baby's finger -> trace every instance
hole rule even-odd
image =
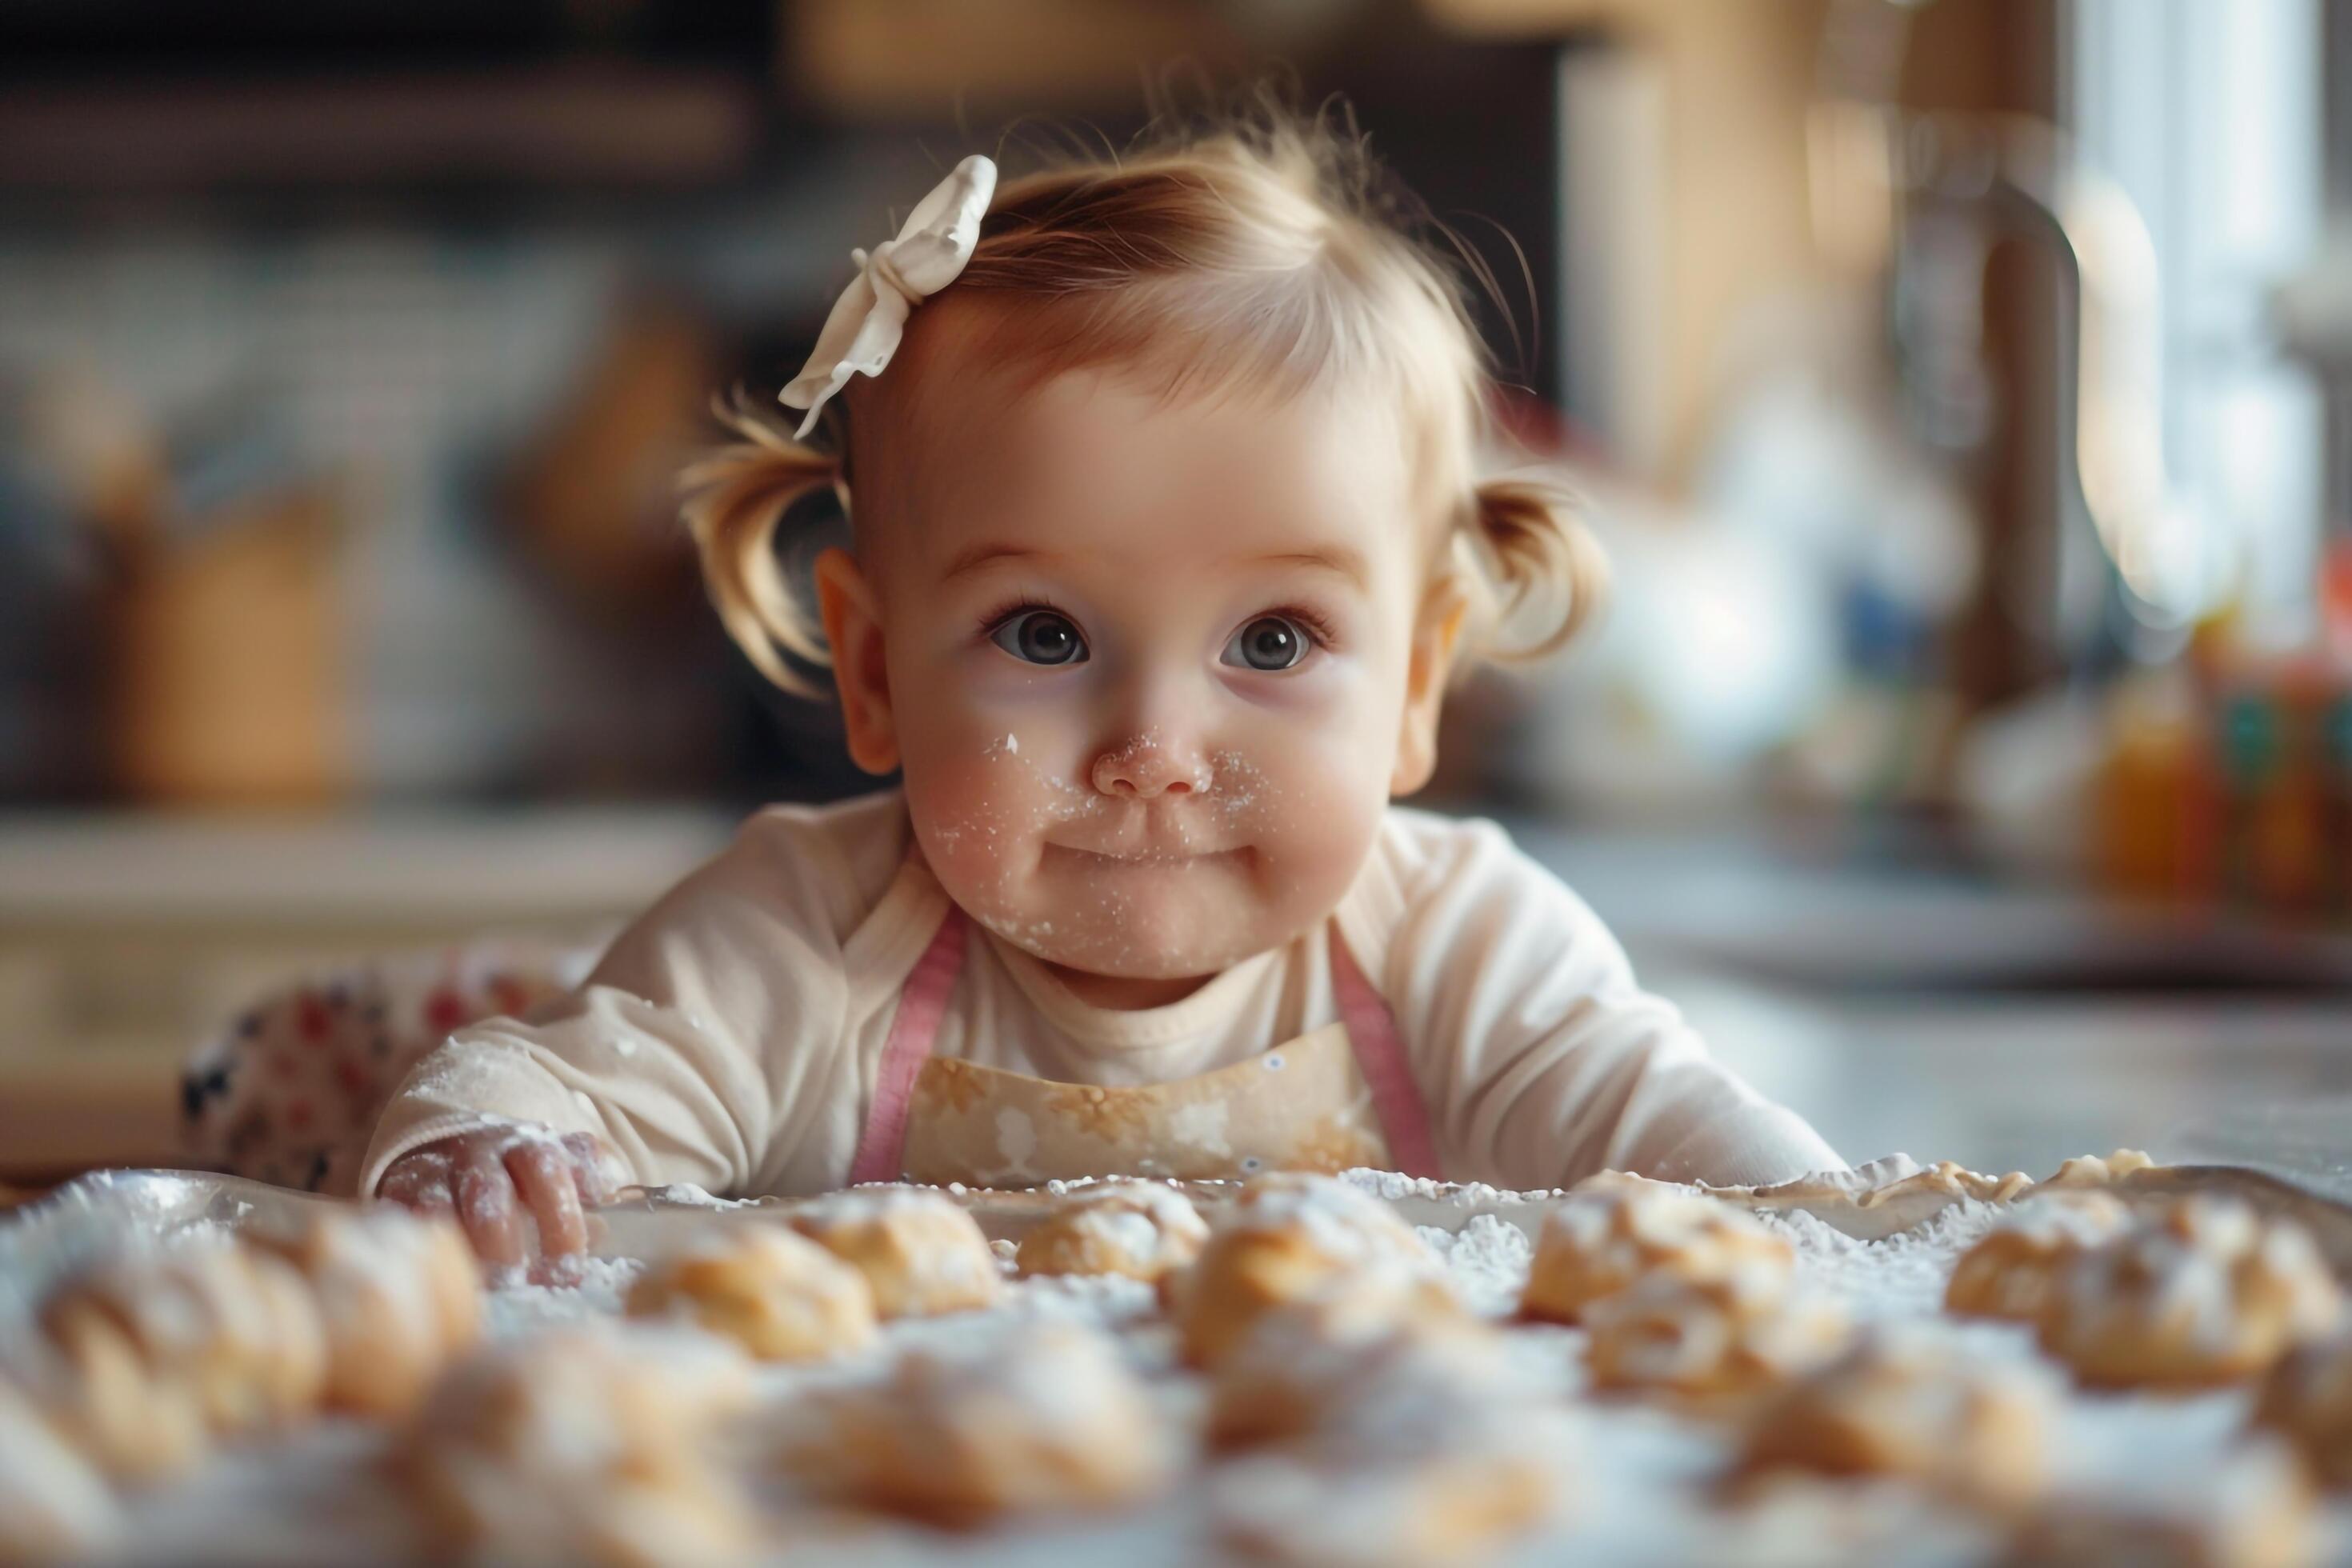
[[[468,1142],[456,1157],[451,1183],[457,1215],[478,1256],[491,1265],[512,1266],[522,1262],[524,1250],[514,1187],[498,1152],[486,1144]]]
[[[592,1132],[574,1132],[563,1135],[562,1144],[571,1160],[574,1183],[582,1204],[588,1207],[599,1206],[610,1201],[612,1191],[603,1145]]]
[[[394,1192],[388,1181],[379,1191],[379,1196],[404,1206],[419,1215],[430,1218],[446,1218],[455,1216],[456,1205],[446,1173],[430,1184],[413,1183],[402,1191]]]
[[[427,1158],[407,1158],[395,1163],[377,1186],[376,1196],[427,1215],[446,1215],[454,1213],[454,1200],[450,1186],[450,1165],[446,1157],[438,1155]]]
[[[587,1234],[569,1155],[555,1142],[534,1140],[519,1143],[506,1153],[505,1166],[521,1199],[538,1224],[541,1257],[554,1257],[584,1252]]]

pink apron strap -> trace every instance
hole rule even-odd
[[[1417,1086],[1392,1012],[1366,978],[1335,927],[1330,944],[1335,996],[1361,1075],[1366,1081],[1396,1169],[1410,1176],[1442,1179],[1424,1100]]]
[[[951,901],[947,914],[907,981],[880,1059],[867,1118],[848,1176],[851,1184],[899,1180],[913,1089],[920,1069],[932,1052],[938,1029],[965,952],[969,918]]]

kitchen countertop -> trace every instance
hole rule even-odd
[[[320,968],[493,929],[581,931],[634,912],[728,838],[735,817],[709,810],[536,809],[500,812],[443,810],[290,817],[33,813],[0,818],[0,1179],[47,1179],[97,1165],[173,1165],[177,1150],[179,1065],[192,1047],[256,997]]]
[[[1922,854],[1899,862],[1832,844],[1776,841],[1768,824],[1745,830],[1686,834],[1592,832],[1522,820],[1506,822],[1523,848],[1576,889],[1632,949],[1667,949],[1713,965],[1820,987],[1891,989],[1981,986],[2001,989],[2269,988],[2283,991],[2352,988],[2352,930],[2316,923],[2300,927],[2227,909],[2131,902],[2069,888],[1999,878]]]
[[[277,923],[341,921],[359,926],[418,925],[447,930],[604,916],[633,910],[724,844],[735,823],[730,815],[691,808],[530,808],[508,811],[416,810],[290,816],[64,813],[0,816],[0,932],[30,925],[119,927],[186,920]]]
[[[1805,1112],[1844,1155],[1858,1161],[1897,1151],[1995,1170],[2046,1171],[2066,1155],[2133,1145],[2168,1158],[2267,1163],[2305,1179],[2336,1179],[2352,1147],[2352,937],[2325,927],[2290,928],[2231,911],[2131,905],[2057,888],[2019,886],[1944,865],[1908,868],[1749,835],[1674,838],[1577,834],[1518,824],[1520,842],[1577,888],[1623,941],[1644,984],[1676,1002],[1717,1053],[1768,1094]]]

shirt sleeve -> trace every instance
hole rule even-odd
[[[1603,1169],[1622,1169],[1665,1180],[1727,1184],[1768,1184],[1844,1163],[1802,1117],[1765,1099],[1715,1058],[1672,1004],[1640,988],[1622,947],[1592,910],[1559,879],[1522,853],[1493,822],[1450,824],[1427,837],[1425,860],[1410,873],[1404,910],[1385,958],[1386,992],[1412,1052],[1449,1175],[1523,1190],[1569,1184]]]
[[[827,841],[766,816],[748,823],[727,850],[687,878],[620,933],[580,987],[517,1018],[490,1019],[455,1033],[410,1073],[383,1111],[362,1166],[359,1192],[371,1194],[392,1161],[424,1143],[484,1125],[526,1122],[596,1134],[626,1167],[626,1180],[647,1184],[691,1182],[720,1193],[750,1186],[818,1085],[830,1086],[842,1048],[848,988],[842,960],[842,889],[851,883]]]

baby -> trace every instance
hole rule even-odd
[[[715,605],[748,657],[779,686],[807,692],[806,667],[830,663],[855,762],[902,785],[826,808],[770,807],[626,930],[572,994],[457,1032],[406,1079],[376,1128],[359,1190],[459,1214],[486,1258],[520,1258],[527,1215],[552,1254],[583,1245],[582,1210],[612,1179],[800,1194],[890,1178],[1010,1186],[1117,1172],[1195,1178],[1365,1165],[1525,1189],[1565,1184],[1604,1167],[1714,1183],[1773,1182],[1840,1163],[1814,1131],[1716,1064],[1670,1005],[1638,989],[1621,949],[1590,910],[1496,827],[1393,806],[1429,780],[1448,677],[1513,625],[1543,619],[1518,653],[1556,646],[1590,613],[1602,574],[1560,499],[1536,482],[1480,477],[1490,377],[1454,274],[1395,219],[1357,139],[1279,114],[996,184],[989,160],[968,157],[861,266],[784,402],[809,413],[793,436],[739,413],[740,441],[690,470],[688,512]],[[855,542],[814,561],[812,607],[778,564],[793,503],[827,489],[851,508]]]

